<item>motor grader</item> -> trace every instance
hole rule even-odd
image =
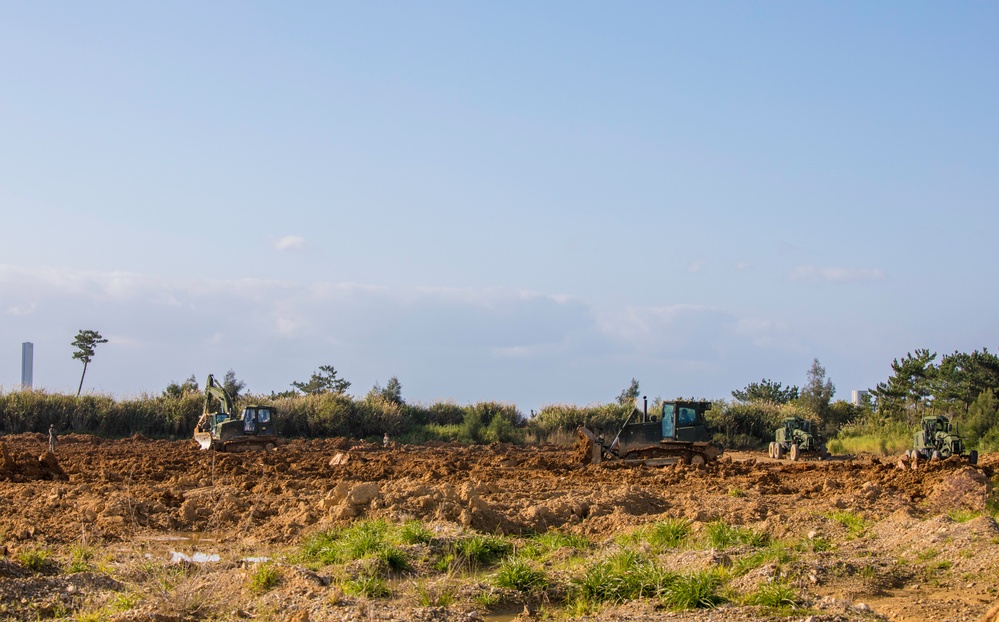
[[[270,406],[247,405],[237,418],[233,401],[222,385],[210,373],[205,384],[204,411],[195,428],[194,438],[203,449],[213,449],[220,452],[232,452],[256,450],[271,450],[284,441],[276,435],[274,420],[276,410]]]
[[[812,422],[801,417],[794,416],[785,418],[775,432],[775,441],[770,443],[768,453],[771,458],[780,459],[786,457],[793,461],[797,461],[804,455],[810,454],[817,455],[820,460],[828,457],[826,445],[820,434],[813,427]]]
[[[712,441],[705,424],[704,413],[711,408],[711,403],[706,401],[686,401],[680,400],[663,402],[659,416],[648,414],[647,400],[643,398],[643,408],[633,407],[623,426],[609,445],[602,436],[598,436],[584,426],[577,430],[578,438],[577,453],[584,464],[599,464],[605,460],[638,463],[655,466],[679,463],[696,465],[716,460],[724,451],[723,447]]]
[[[977,450],[971,450],[965,455],[965,448],[963,439],[960,433],[958,424],[951,422],[950,418],[945,415],[931,415],[922,418],[920,428],[913,436],[914,448],[905,452],[905,457],[914,469],[921,460],[945,459],[955,456],[964,456],[970,465],[976,465],[978,460],[978,454]]]

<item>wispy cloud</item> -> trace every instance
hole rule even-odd
[[[274,243],[274,248],[279,251],[299,251],[304,249],[306,245],[304,237],[296,235],[287,235],[277,239]]]
[[[862,268],[853,268],[833,267],[819,268],[813,265],[799,265],[790,271],[789,280],[796,281],[821,280],[831,282],[881,281],[885,276],[884,271],[879,268],[870,269]]]
[[[692,261],[687,265],[686,269],[688,273],[695,274],[701,273],[704,269],[706,265],[706,260],[702,259],[697,259]]]
[[[366,284],[249,279],[171,279],[135,273],[81,271],[70,268],[23,268],[0,265],[1,318],[0,337],[14,343],[28,338],[38,342],[37,358],[51,363],[40,385],[69,387],[78,372],[64,346],[80,327],[99,330],[119,345],[103,349],[92,379],[106,390],[125,393],[164,387],[171,380],[208,371],[219,373],[233,367],[255,392],[281,389],[323,364],[336,364],[363,392],[366,380],[397,375],[436,398],[464,396],[477,399],[515,395],[530,388],[534,395],[614,395],[620,388],[596,386],[620,375],[625,381],[647,368],[669,376],[676,385],[713,378],[719,367],[743,360],[756,360],[758,351],[778,352],[793,340],[786,327],[741,318],[729,310],[686,304],[608,308],[598,313],[590,304],[571,296],[510,288],[391,288]]]

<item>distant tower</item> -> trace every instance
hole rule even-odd
[[[33,384],[33,342],[22,342],[22,358],[21,385],[22,389],[31,389]]]
[[[854,406],[858,405],[869,395],[869,391],[865,390],[852,390],[851,395],[851,402]]]

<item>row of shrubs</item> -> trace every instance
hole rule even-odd
[[[475,443],[494,442],[523,442],[528,422],[514,406],[495,402],[483,402],[462,406],[449,402],[439,402],[427,406],[400,403],[374,396],[356,400],[346,395],[320,394],[276,398],[253,396],[237,400],[237,411],[250,402],[277,407],[279,432],[288,437],[333,437],[374,438],[387,433],[392,437],[415,442],[437,439]],[[191,392],[175,396],[143,396],[119,400],[103,395],[74,396],[40,391],[18,391],[0,394],[0,433],[45,432],[51,424],[61,432],[92,433],[107,437],[124,437],[138,433],[152,437],[183,437],[191,435],[204,408],[204,394]]]
[[[237,409],[250,402],[277,407],[279,432],[288,437],[331,437],[376,438],[386,434],[399,441],[455,440],[468,443],[572,441],[576,427],[585,426],[597,433],[613,437],[629,415],[630,406],[611,404],[583,406],[563,404],[546,405],[528,419],[514,405],[492,402],[459,405],[452,402],[437,402],[429,405],[398,402],[373,394],[359,400],[345,394],[325,394],[278,397],[251,396],[237,400]],[[139,433],[152,437],[189,437],[204,408],[204,394],[191,391],[176,395],[145,395],[121,400],[105,395],[74,396],[37,390],[0,393],[0,433],[45,432],[53,424],[61,433],[71,431],[92,433],[107,437],[123,437]],[[766,445],[782,418],[793,415],[808,416],[798,405],[742,404],[718,401],[707,414],[707,422],[716,439],[731,448],[757,448]]]

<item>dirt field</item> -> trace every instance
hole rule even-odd
[[[271,453],[216,454],[199,450],[193,441],[104,440],[75,434],[61,438],[55,457],[45,458],[46,436],[21,435],[0,437],[0,619],[133,620],[259,619],[288,620],[503,620],[576,615],[581,619],[656,620],[980,620],[999,596],[999,529],[988,513],[998,455],[984,455],[976,469],[955,461],[923,464],[917,472],[871,458],[793,463],[772,461],[763,454],[728,454],[708,467],[577,466],[571,449],[554,447],[378,446],[342,440],[293,441]],[[343,592],[342,580],[357,568],[301,562],[295,555],[310,534],[367,519],[383,519],[392,526],[417,519],[440,541],[473,531],[504,536],[517,547],[550,530],[586,537],[590,544],[577,568],[620,549],[623,535],[669,518],[688,519],[692,533],[687,545],[668,550],[638,550],[675,571],[727,568],[727,602],[717,608],[672,611],[653,598],[572,610],[565,596],[573,583],[574,562],[545,557],[552,580],[546,590],[527,592],[494,587],[490,566],[459,575],[431,572],[429,549],[407,548],[412,564],[388,578],[389,593],[372,599]],[[719,520],[787,544],[788,555],[752,565],[753,547],[739,543],[720,549],[697,544]],[[778,579],[799,594],[794,606],[751,606],[738,598]],[[263,588],[251,584],[261,563],[270,564],[281,578]],[[427,598],[447,581],[452,599]]]

